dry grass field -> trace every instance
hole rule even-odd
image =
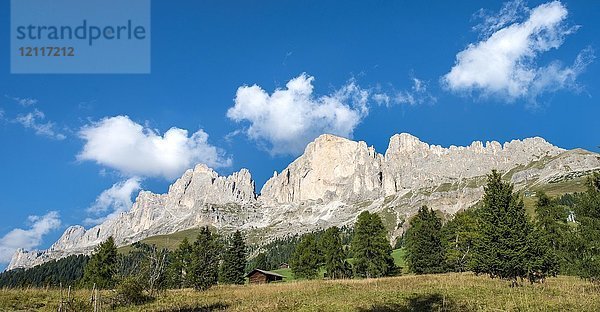
[[[166,291],[149,303],[115,308],[116,311],[162,311],[167,312],[186,311],[374,311],[600,311],[600,287],[574,277],[562,277],[548,279],[545,284],[525,285],[511,289],[509,282],[474,275],[469,273],[409,276],[366,280],[312,281],[296,281],[263,285],[219,286],[204,292],[189,290]],[[30,289],[26,290],[0,290],[0,311],[57,311],[60,295],[57,289]],[[81,312],[89,309],[90,291],[78,290],[73,293],[79,305],[75,308]],[[103,291],[102,298],[108,303],[114,295],[112,291]],[[100,309],[105,312],[110,310],[107,303]]]

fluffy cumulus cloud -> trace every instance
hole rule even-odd
[[[287,83],[285,88],[279,89],[270,94],[258,85],[238,87],[235,99],[235,105],[228,110],[227,116],[237,122],[248,122],[248,126],[244,131],[248,137],[262,144],[273,154],[287,154],[296,155],[301,153],[307,144],[321,134],[328,133],[351,138],[356,127],[368,113],[367,103],[369,98],[369,92],[361,88],[353,81],[328,95],[314,95],[313,86],[314,77],[302,74]]]
[[[121,213],[129,210],[133,206],[132,198],[141,188],[141,179],[137,177],[133,177],[123,181],[116,183],[111,187],[100,194],[95,201],[87,210],[93,217],[86,218],[83,222],[87,225],[93,225],[98,224]]]
[[[10,231],[0,239],[0,263],[6,263],[10,262],[12,256],[19,247],[28,250],[36,248],[43,242],[43,236],[60,227],[61,223],[58,212],[53,211],[41,216],[29,216],[28,220],[29,224],[29,228],[25,229],[17,228]]]
[[[576,79],[593,59],[593,51],[589,48],[584,49],[576,58],[572,65],[566,66],[557,60],[546,65],[538,65],[540,56],[545,52],[559,48],[567,36],[575,31],[578,27],[569,27],[566,22],[568,10],[560,1],[546,3],[532,9],[525,7],[521,1],[506,3],[498,15],[484,16],[484,22],[474,28],[481,33],[481,41],[470,45],[464,50],[457,54],[456,63],[449,73],[442,77],[442,83],[447,89],[458,92],[479,92],[484,96],[497,96],[509,102],[522,98],[533,101],[541,94],[565,88],[576,88]]]
[[[27,114],[20,115],[16,117],[15,122],[20,124],[26,128],[33,129],[37,135],[43,136],[54,139],[59,140],[63,140],[67,137],[64,134],[59,132],[56,128],[55,123],[49,121],[45,121],[45,115],[41,110],[35,109]]]
[[[231,159],[226,157],[220,149],[208,143],[208,134],[201,129],[190,136],[187,130],[174,127],[167,131],[162,135],[156,131],[132,121],[128,116],[117,116],[103,119],[85,126],[79,131],[79,135],[85,142],[82,151],[77,155],[77,159],[82,161],[89,160],[117,170],[126,176],[155,177],[163,177],[167,179],[173,179],[179,176],[186,170],[198,163],[203,163],[214,168],[231,166]]]

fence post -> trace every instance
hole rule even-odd
[[[94,292],[94,299],[95,297],[94,304],[94,312],[97,312],[98,310],[98,289],[95,289]]]
[[[59,303],[58,312],[62,312],[63,299],[62,294],[63,296],[62,289],[62,281],[59,285],[60,289],[59,292],[60,296],[59,294],[60,299]]]

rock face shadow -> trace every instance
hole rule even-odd
[[[472,311],[473,309],[465,305],[459,305],[449,298],[437,293],[435,294],[423,294],[415,295],[408,299],[408,303],[402,304],[394,303],[373,305],[371,308],[361,308],[356,311],[360,312],[400,312],[441,311],[447,312],[454,311]]]

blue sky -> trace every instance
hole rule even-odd
[[[559,147],[598,151],[600,67],[594,57],[600,48],[600,3],[595,1],[529,2],[436,1],[425,6],[418,1],[311,1],[293,2],[191,1],[178,3],[152,0],[151,74],[21,75],[9,74],[9,1],[0,3],[0,38],[3,60],[0,64],[0,139],[2,143],[0,193],[0,263],[17,247],[46,248],[70,225],[78,224],[92,225],[116,212],[127,210],[139,188],[162,193],[184,169],[205,161],[223,175],[248,167],[257,182],[257,192],[276,169],[280,171],[300,153],[304,144],[325,131],[367,142],[383,154],[391,135],[407,131],[429,144],[467,145],[476,140],[510,140],[540,135]]]

